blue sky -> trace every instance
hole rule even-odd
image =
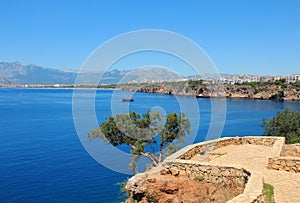
[[[139,29],[165,29],[184,35],[199,44],[207,53],[222,73],[239,73],[285,75],[300,72],[300,1],[296,0],[225,0],[197,0],[193,1],[159,0],[144,1],[138,0],[117,1],[65,0],[58,1],[54,0],[0,0],[0,11],[0,61],[19,61],[26,64],[36,64],[47,67],[56,68],[79,68],[92,51],[104,42],[117,35]]]

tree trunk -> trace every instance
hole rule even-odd
[[[150,159],[155,167],[156,166],[157,166],[159,162],[155,157],[154,155],[147,152],[143,152],[140,154]]]
[[[148,152],[140,152],[141,155],[146,157],[150,159],[152,162],[154,166],[156,166],[161,162],[157,160],[154,155]],[[130,146],[134,149],[137,148],[133,145],[128,145]]]
[[[158,162],[159,160],[159,164],[162,160],[162,146],[160,144],[160,149],[159,158]]]

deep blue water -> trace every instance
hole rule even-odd
[[[75,129],[72,114],[72,96],[73,90],[67,89],[0,89],[0,202],[7,202],[116,202],[121,202],[119,187],[116,183],[125,180],[128,176],[110,170],[101,165],[88,154],[80,142]],[[261,135],[263,131],[260,125],[264,117],[269,118],[286,107],[300,111],[300,102],[283,102],[235,99],[237,100],[227,100],[226,122],[221,136],[232,136]],[[130,109],[142,113],[153,106],[159,106],[168,113],[181,110],[174,96],[138,93],[134,95],[135,101],[129,104]],[[202,141],[206,135],[211,118],[210,99],[199,99],[200,117],[199,131],[193,133],[197,135],[196,141]],[[98,121],[101,122],[107,116],[111,114],[111,90],[98,90],[96,97],[96,112]],[[192,108],[187,108],[187,115],[192,115],[196,111]],[[181,97],[188,105],[192,97]],[[83,95],[92,90],[82,90]],[[192,125],[192,130],[196,128]],[[124,147],[124,151],[129,150]]]

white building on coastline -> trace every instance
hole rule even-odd
[[[212,79],[210,80],[212,84],[241,84],[245,82],[264,82],[273,81],[273,82],[278,80],[285,79],[286,81],[286,83],[292,83],[296,82],[300,80],[300,76],[299,74],[295,74],[287,76],[265,76],[253,75],[246,74],[242,75],[235,75],[223,77]]]

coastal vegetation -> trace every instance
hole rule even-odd
[[[276,85],[286,88],[288,84],[286,83],[286,79],[282,79],[273,81],[261,82],[243,82],[242,85],[249,85],[253,87],[261,86],[272,85]],[[240,84],[236,83],[234,84],[238,85]]]
[[[296,87],[300,87],[300,80],[294,83],[292,84]]]
[[[283,79],[273,81],[261,82],[247,82],[232,84],[212,84],[211,82],[197,79],[199,80],[193,80],[173,82],[149,83],[137,84],[139,83],[131,84],[118,84],[116,88],[128,91],[133,91],[149,93],[162,94],[166,94],[181,95],[190,96],[201,95],[205,97],[211,97],[234,98],[242,98],[259,99],[268,100],[291,101],[300,101],[300,82],[292,83],[288,83]]]
[[[156,166],[163,161],[164,157],[170,155],[180,148],[181,144],[184,142],[186,134],[190,134],[190,122],[188,118],[186,118],[185,114],[181,112],[180,114],[175,113],[171,113],[166,116],[161,115],[159,112],[152,112],[149,110],[144,114],[138,114],[133,111],[128,114],[119,114],[107,117],[97,128],[88,133],[88,138],[93,140],[99,138],[113,145],[113,146],[126,145],[130,147],[132,156],[131,162],[129,165],[129,169],[136,172],[136,162],[143,156],[148,158],[151,162],[153,166]]]
[[[255,94],[257,94],[262,91],[268,91],[269,87],[274,86],[276,86],[278,88],[283,89],[287,88],[286,80],[285,79],[281,79],[279,80],[263,82],[244,82],[241,84],[235,83],[235,85],[244,85],[249,86],[253,88]]]
[[[215,97],[238,98],[243,98],[258,99],[269,100],[292,101],[300,101],[300,81],[289,83],[284,79],[262,82],[246,82],[231,84],[214,84],[211,80],[193,79],[188,80],[153,82],[141,82],[118,84],[79,84],[75,85],[69,84],[64,84],[24,85],[14,85],[10,86],[0,84],[0,87],[11,87],[44,88],[84,88],[107,89],[118,89],[127,91],[163,94],[183,95],[188,96],[193,96],[201,94],[205,97]]]
[[[204,82],[204,80],[199,79],[201,80],[189,80],[188,83],[189,87],[193,89],[197,88],[199,86],[206,85],[202,82]]]
[[[288,110],[290,109],[286,109],[282,112],[278,112],[275,116],[268,120],[268,119],[264,118],[262,123],[262,127],[266,127],[265,128],[264,134],[268,136],[284,136],[286,140],[286,144],[300,143],[300,112],[294,111]]]

